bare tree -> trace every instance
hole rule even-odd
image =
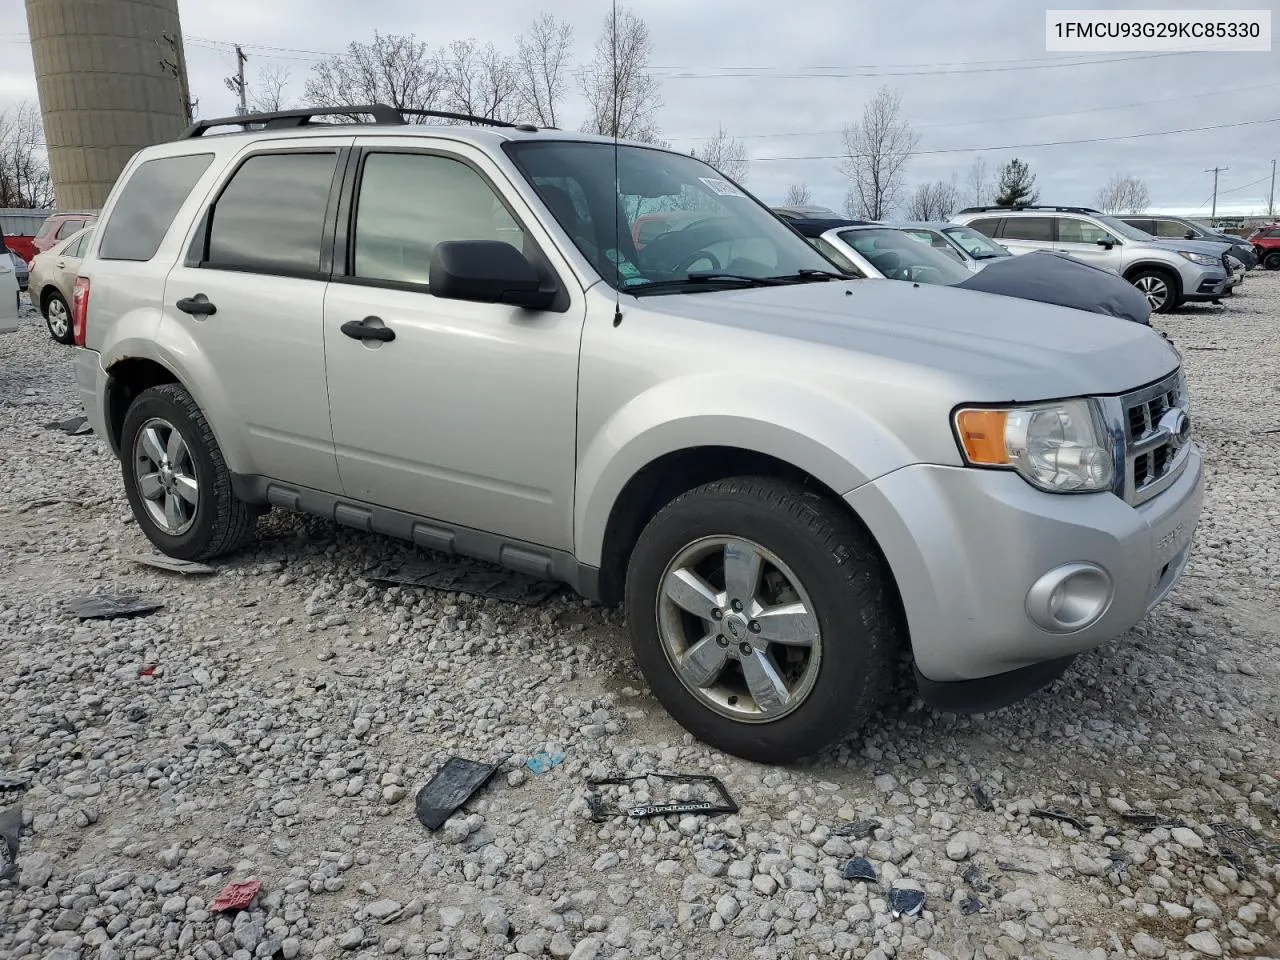
[[[450,111],[499,120],[514,120],[519,108],[517,74],[513,59],[498,51],[491,42],[481,46],[474,40],[459,40],[451,43],[439,56],[439,72],[443,79],[445,108]]]
[[[959,189],[954,179],[950,181],[939,180],[919,185],[908,201],[908,214],[911,219],[921,221],[935,221],[948,219],[959,205]]]
[[[807,184],[802,183],[794,183],[789,186],[784,199],[784,204],[788,206],[802,206],[810,204],[812,200],[811,192]]]
[[[694,149],[694,155],[716,169],[730,179],[739,183],[745,183],[749,173],[749,162],[746,156],[746,148],[742,141],[731,137],[724,128],[720,127],[715,135],[700,150]]]
[[[968,201],[971,205],[981,206],[990,204],[993,194],[993,181],[988,167],[983,157],[977,156],[974,161],[968,173],[966,182]]]
[[[39,110],[24,100],[10,111],[0,112],[0,207],[43,208],[51,207],[55,201],[52,182],[44,148],[44,136]]]
[[[382,35],[375,32],[372,43],[351,42],[345,53],[317,63],[305,85],[304,100],[308,105],[337,107],[382,102],[398,108],[417,109],[438,109],[445,92],[445,79],[439,60],[431,55],[425,42],[418,41],[414,35]],[[414,122],[432,122],[427,118],[409,118]]]
[[[250,86],[248,104],[251,112],[263,113],[287,110],[288,100],[287,90],[292,80],[291,72],[287,69],[272,64],[261,71],[256,82]]]
[[[861,122],[846,127],[844,131],[846,157],[841,166],[842,172],[851,180],[858,197],[858,212],[867,219],[880,220],[897,206],[901,199],[906,164],[919,139],[906,121],[901,118],[901,95],[887,85],[881,88],[865,108]]]
[[[567,74],[574,33],[570,24],[558,21],[552,14],[543,14],[534,22],[528,33],[517,38],[517,50],[515,58],[516,81],[520,105],[527,118],[541,126],[558,127],[557,109],[566,94]]]
[[[844,211],[847,217],[851,219],[855,219],[862,218],[861,209],[861,199],[856,187],[850,187],[846,193],[844,204]]]
[[[1144,181],[1132,176],[1113,175],[1097,194],[1095,202],[1098,209],[1106,213],[1115,214],[1134,214],[1144,212],[1149,203],[1149,191]]]
[[[661,103],[658,81],[648,69],[651,46],[647,24],[627,8],[620,7],[605,18],[603,32],[596,44],[593,58],[580,75],[580,84],[588,106],[588,114],[582,128],[586,132],[647,142],[657,141],[659,135],[653,117]]]

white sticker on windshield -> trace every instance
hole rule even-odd
[[[713,177],[700,177],[699,180],[715,193],[722,196],[743,196],[742,192],[729,182],[721,178]]]

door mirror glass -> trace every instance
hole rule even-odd
[[[435,245],[429,265],[429,293],[439,298],[514,305],[534,309],[548,309],[555,298],[555,290],[540,290],[541,282],[537,269],[521,252],[507,242],[493,240],[441,241]]]

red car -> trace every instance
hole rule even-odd
[[[65,211],[52,214],[46,219],[32,242],[34,250],[31,259],[89,225],[97,221],[99,211]]]
[[[0,210],[0,232],[4,235],[8,250],[22,259],[24,264],[29,263],[34,257],[37,251],[33,248],[33,240],[51,213],[48,209],[6,208]]]
[[[1280,224],[1273,225],[1258,228],[1249,238],[1254,248],[1258,258],[1258,262],[1267,269],[1274,270],[1280,270]]]

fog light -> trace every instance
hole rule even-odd
[[[1099,620],[1109,607],[1113,594],[1112,580],[1105,570],[1093,563],[1075,562],[1057,567],[1040,577],[1027,594],[1026,609],[1030,618],[1044,630],[1054,633],[1070,633],[1085,629]]]

